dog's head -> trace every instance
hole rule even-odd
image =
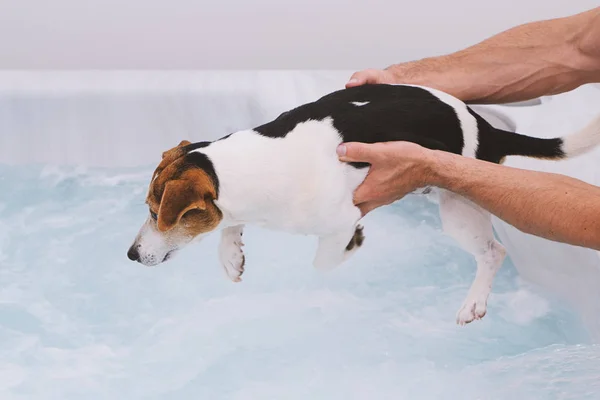
[[[207,165],[207,157],[197,152],[188,153],[190,142],[182,141],[178,146],[163,153],[162,160],[154,172],[149,188],[146,200],[149,210],[149,215],[128,251],[128,258],[148,266],[154,266],[167,260],[178,250],[195,239],[199,239],[215,229],[222,220],[222,213],[215,204],[218,192],[218,183],[211,165]]]

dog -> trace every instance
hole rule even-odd
[[[226,135],[217,140],[194,143],[185,140],[162,154],[162,159],[152,175],[146,200],[150,213],[127,253],[128,258],[150,267],[164,262],[189,243],[200,240],[212,232],[220,229],[219,260],[228,277],[235,282],[239,282],[246,266],[242,239],[244,226],[250,224],[291,233],[318,236],[318,246],[312,264],[318,269],[329,270],[342,264],[361,247],[365,238],[359,208],[353,204],[353,193],[368,174],[369,164],[341,162],[335,150],[341,142],[360,142],[411,141],[428,148],[450,152],[495,163],[502,163],[506,156],[521,156],[560,160],[587,152],[600,143],[600,121],[598,117],[580,131],[566,137],[547,139],[536,138],[498,129],[492,126],[463,102],[447,93],[424,86],[377,84],[339,90],[285,112],[273,120],[260,126]],[[472,254],[477,263],[477,272],[466,297],[456,315],[457,324],[463,325],[484,317],[494,277],[505,259],[506,250],[494,237],[490,213],[459,195],[439,189],[439,206],[444,232],[454,238],[463,249]]]

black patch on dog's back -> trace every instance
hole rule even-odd
[[[445,103],[428,91],[420,87],[381,84],[379,85],[365,85],[333,92],[313,102],[305,104],[283,113],[274,120],[253,129],[262,135],[273,138],[283,138],[300,123],[312,120],[321,120],[331,117],[334,127],[341,133],[343,142],[358,142],[369,143],[393,141],[411,141],[428,148],[442,150],[461,154],[464,142],[460,121],[453,107]],[[367,167],[367,163],[351,163],[357,167]],[[356,105],[352,102],[367,103],[363,105]]]

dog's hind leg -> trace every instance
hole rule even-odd
[[[244,271],[245,257],[242,248],[243,244],[242,239],[244,224],[225,228],[221,231],[221,239],[219,245],[219,260],[227,276],[234,282],[240,282]]]
[[[318,247],[313,264],[315,268],[322,270],[331,270],[348,259],[352,255],[361,247],[364,241],[363,227],[360,225],[356,225],[351,230],[347,230],[336,234],[319,237]]]
[[[463,303],[456,316],[457,324],[464,325],[476,319],[480,319],[486,314],[488,297],[491,291],[493,281],[497,272],[503,263],[506,253],[504,247],[495,239],[492,224],[490,213],[463,197],[448,191],[440,190],[440,214],[444,231],[458,242],[462,248],[473,255],[477,263],[476,276]]]

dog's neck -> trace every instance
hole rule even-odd
[[[288,197],[294,195],[292,188],[290,172],[286,170],[286,165],[273,158],[272,150],[268,145],[274,139],[262,137],[256,134],[244,135],[242,131],[223,139],[213,142],[208,146],[195,150],[206,155],[214,167],[218,184],[218,197],[215,201],[216,206],[220,209],[223,214],[222,226],[228,226],[244,224],[269,225],[275,214],[279,215],[284,207],[290,203]]]
[[[279,216],[285,215],[286,205],[290,204],[289,193],[277,190],[266,190],[261,184],[260,171],[255,175],[251,169],[235,166],[222,176],[222,185],[219,198],[215,200],[215,204],[223,214],[222,227],[246,224],[282,229],[281,223],[286,221]],[[233,186],[228,184],[234,182]],[[292,212],[291,206],[289,212]],[[294,230],[293,226],[289,228]]]

